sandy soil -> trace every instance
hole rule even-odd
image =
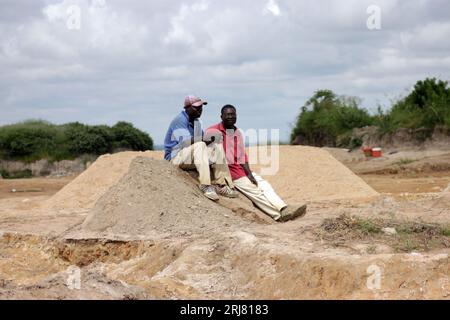
[[[301,201],[309,191],[308,212],[304,218],[285,223],[275,223],[256,210],[245,198],[220,200],[218,204],[199,201],[195,181],[188,175],[145,158],[126,155],[113,167],[106,157],[74,180],[53,197],[32,192],[18,196],[4,192],[0,204],[0,298],[5,299],[153,299],[157,298],[258,299],[450,299],[449,227],[450,223],[450,171],[444,169],[447,159],[444,151],[407,151],[410,158],[413,152],[418,158],[413,162],[405,161],[399,166],[411,166],[407,170],[400,168],[395,175],[390,171],[405,154],[373,160],[339,150],[329,150],[344,166],[322,150],[283,147],[280,162],[280,176],[266,177],[289,201]],[[171,179],[185,184],[182,190],[192,192],[192,197],[180,196],[190,209],[169,198]],[[380,287],[369,286],[374,269],[381,273]],[[80,286],[74,289],[70,284],[74,270],[79,270]],[[162,154],[154,152],[142,156],[159,159]],[[28,188],[38,182],[32,179],[21,186]],[[14,181],[0,180],[0,186],[10,186]],[[382,228],[395,228],[395,234],[385,233]],[[101,222],[108,224],[107,228],[96,228]],[[160,208],[168,213],[154,215]],[[55,180],[54,191],[62,186]],[[166,174],[164,184],[157,180]]]
[[[320,201],[324,200],[328,201],[333,200],[352,200],[359,201],[365,199],[372,199],[377,197],[378,193],[374,190],[348,168],[340,162],[335,159],[330,153],[323,149],[319,148],[300,146],[279,146],[279,158],[275,157],[272,159],[272,163],[264,165],[261,164],[251,165],[251,168],[265,177],[272,185],[275,190],[288,202]],[[264,149],[260,149],[258,161],[264,163]],[[250,148],[249,153],[250,160],[253,152],[256,148]]]
[[[347,149],[329,148],[323,148],[344,164],[354,172],[358,174],[368,174],[372,173],[377,174],[397,174],[405,173],[409,176],[414,177],[414,174],[421,174],[426,173],[435,174],[441,172],[446,172],[450,171],[450,152],[448,148],[438,149],[434,149],[408,148],[401,150],[384,150],[381,157],[377,158],[369,157],[365,157],[361,150],[354,150],[349,153]]]
[[[70,182],[76,177],[74,175],[70,177],[52,178],[44,178],[22,179],[0,179],[0,199],[3,199],[17,197],[25,197],[45,196],[49,196],[53,195]]]

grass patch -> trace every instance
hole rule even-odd
[[[381,231],[381,229],[377,224],[370,220],[360,219],[360,218],[356,220],[356,225],[363,233],[367,234],[380,233]]]
[[[381,229],[378,223],[373,220],[360,218],[343,214],[339,217],[335,219],[325,219],[321,227],[326,231],[332,233],[339,233],[342,231],[352,231],[359,234],[366,235],[381,233]]]
[[[369,254],[375,254],[376,252],[376,250],[377,246],[375,245],[371,245],[367,247],[366,252]]]
[[[330,219],[325,219],[320,228],[316,230],[316,234],[320,239],[329,241],[335,245],[347,246],[349,242],[358,242],[368,244],[366,252],[372,255],[376,250],[376,243],[384,244],[389,246],[398,252],[427,251],[437,248],[450,248],[450,227],[441,225],[407,221],[402,221],[391,219],[374,219],[351,216],[345,214],[336,218]],[[398,234],[386,234],[381,230],[388,227],[395,228]]]
[[[450,237],[450,226],[449,226],[442,228],[442,235],[446,237]]]
[[[402,244],[401,242],[400,245],[396,247],[398,251],[402,251],[411,252],[419,249],[420,246],[415,239],[408,238],[404,240]]]
[[[411,163],[417,161],[413,159],[403,158],[404,159],[400,159],[400,160],[393,163],[395,165],[403,166]]]

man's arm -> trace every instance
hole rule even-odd
[[[247,154],[245,150],[244,142],[241,130],[237,130],[238,136],[238,144],[237,153],[238,161],[245,172],[248,178],[254,185],[258,186],[258,184],[256,180],[253,175],[249,165],[248,158]]]
[[[209,145],[214,140],[208,140],[204,139],[203,131],[201,128],[201,124],[199,121],[195,121],[194,126],[194,136],[191,135],[188,128],[187,128],[181,123],[177,124],[174,129],[173,134],[173,140],[177,141],[178,145],[178,148],[182,149],[190,146],[198,142],[202,141]]]
[[[252,173],[248,162],[245,162],[245,164],[241,164],[241,165],[245,172],[248,178],[253,184],[257,186],[258,184]]]

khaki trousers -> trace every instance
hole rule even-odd
[[[253,175],[258,183],[258,186],[254,185],[247,177],[240,178],[233,181],[235,187],[247,197],[260,209],[275,220],[277,220],[281,217],[280,210],[286,207],[286,203],[278,196],[269,183],[258,175],[253,172]]]
[[[175,165],[178,165],[181,169],[186,170],[196,169],[199,174],[199,180],[200,184],[207,185],[215,184],[222,185],[227,185],[233,188],[233,182],[227,165],[226,158],[222,143],[212,143],[208,146],[203,142],[197,142],[188,147],[181,149],[170,162]],[[213,180],[211,180],[211,176],[210,165],[211,165],[213,176]]]

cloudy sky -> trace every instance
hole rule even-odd
[[[0,125],[32,118],[44,119],[56,123],[76,121],[92,124],[112,124],[121,120],[129,121],[152,136],[157,144],[161,144],[169,122],[182,108],[184,96],[191,93],[208,100],[202,119],[205,125],[219,122],[220,106],[230,103],[238,107],[238,125],[243,128],[279,128],[282,140],[286,140],[299,109],[316,89],[328,88],[340,94],[360,97],[364,107],[374,110],[378,104],[387,107],[391,100],[405,94],[417,80],[433,75],[448,81],[450,76],[450,2],[446,0],[303,0],[189,0],[183,1],[145,0],[0,0]]]

